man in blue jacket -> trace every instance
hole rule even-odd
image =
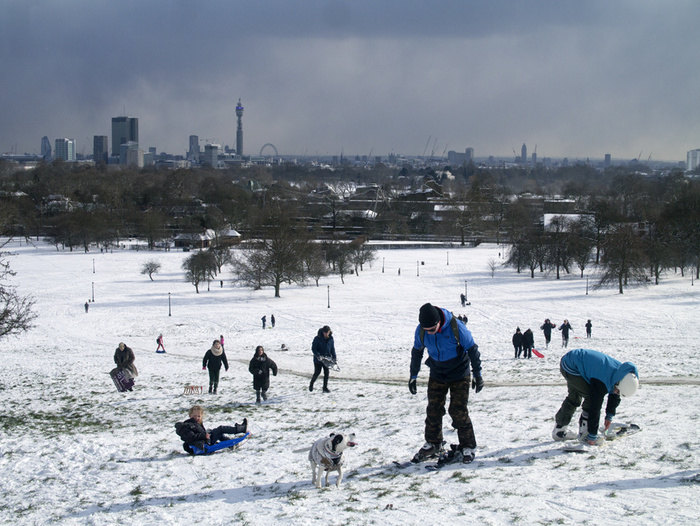
[[[604,429],[609,429],[622,396],[630,396],[636,392],[639,384],[638,370],[632,362],[622,363],[599,351],[584,349],[575,349],[564,355],[560,362],[560,370],[567,382],[568,394],[555,417],[556,426],[552,433],[554,440],[564,440],[576,438],[590,445],[598,444],[598,429],[602,405],[606,394],[608,398],[605,414]],[[579,430],[578,435],[566,429],[577,409],[581,404],[583,398],[582,413],[579,422]]]
[[[476,441],[471,420],[467,409],[470,381],[470,363],[473,370],[474,380],[470,383],[477,393],[481,391],[484,385],[481,373],[480,354],[469,330],[448,311],[426,303],[420,309],[418,326],[415,331],[410,368],[409,391],[415,395],[417,391],[416,383],[425,348],[429,351],[426,363],[430,370],[428,385],[428,405],[426,410],[425,431],[426,442],[414,457],[412,462],[418,462],[441,455],[443,439],[442,428],[442,418],[445,413],[446,396],[450,392],[450,403],[448,411],[452,419],[452,425],[457,431],[459,444],[450,451],[452,461],[473,462],[475,455]]]

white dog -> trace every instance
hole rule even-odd
[[[331,471],[338,471],[336,486],[339,487],[343,477],[343,451],[348,447],[353,447],[357,444],[354,442],[355,434],[331,433],[329,437],[320,439],[316,441],[309,452],[308,457],[311,465],[312,473],[312,482],[318,489],[322,487],[321,479],[324,471],[326,472],[325,481],[325,486],[329,485],[328,477]]]

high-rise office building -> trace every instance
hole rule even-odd
[[[523,164],[527,164],[528,160],[527,159],[527,148],[525,143],[524,142],[521,148],[521,161]]]
[[[112,118],[112,155],[118,155],[120,151],[120,146],[128,142],[134,142],[138,144],[139,140],[138,125],[138,118],[132,118],[124,116]]]
[[[696,149],[687,152],[687,160],[686,167],[687,165],[687,170],[692,171],[696,169],[700,166],[700,149]]]
[[[65,161],[76,161],[76,143],[75,139],[61,138],[55,140],[55,159],[61,159]]]
[[[47,161],[51,161],[52,157],[52,150],[48,136],[43,136],[41,143],[41,157]]]
[[[218,159],[221,149],[220,145],[216,144],[206,144],[204,151],[204,157],[203,162],[212,166],[216,168],[218,165]]]
[[[239,98],[239,100],[235,110],[237,118],[236,148],[236,152],[239,156],[243,156],[243,140],[242,117],[244,109]]]
[[[93,138],[93,159],[95,163],[100,162],[98,161],[108,162],[109,150],[109,144],[107,136],[101,136],[95,135]]]
[[[198,162],[201,154],[199,144],[199,137],[196,135],[189,135],[189,149],[187,155],[187,159],[191,161]]]
[[[609,168],[611,165],[611,154],[608,153],[604,155],[604,168]]]

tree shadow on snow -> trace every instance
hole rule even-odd
[[[630,479],[610,480],[605,482],[576,487],[572,487],[572,491],[586,491],[606,489],[613,487],[621,489],[662,488],[675,487],[683,485],[695,484],[696,485],[700,483],[700,471],[694,471],[690,470],[675,473],[668,475],[643,478]]]
[[[178,504],[206,503],[214,501],[222,501],[229,504],[235,504],[243,502],[254,502],[263,500],[279,498],[300,491],[319,491],[312,485],[310,479],[295,482],[277,483],[258,485],[252,485],[235,488],[168,496],[169,497],[153,497],[143,498],[136,496],[133,501],[111,504],[107,507],[92,505],[81,511],[76,512],[67,517],[76,518],[84,518],[107,513],[114,514],[127,513],[150,507],[158,508],[165,507],[172,507]]]

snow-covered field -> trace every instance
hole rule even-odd
[[[618,291],[586,289],[586,278],[518,275],[513,269],[498,268],[492,277],[486,261],[499,258],[502,247],[382,250],[375,263],[356,276],[324,278],[319,286],[284,286],[278,299],[270,289],[255,292],[234,286],[228,273],[198,293],[182,276],[183,252],[57,252],[54,247],[11,242],[6,248],[20,294],[36,298],[37,326],[30,333],[0,341],[2,416],[0,475],[0,522],[7,524],[423,524],[467,523],[472,524],[697,524],[700,517],[700,367],[700,285],[670,272],[660,285]],[[421,465],[398,470],[391,461],[409,459],[422,444],[428,370],[422,367],[418,396],[410,396],[407,386],[410,353],[420,305],[428,301],[469,317],[468,324],[481,351],[486,388],[470,397],[469,407],[479,445],[474,464],[429,472]],[[563,352],[557,330],[547,351],[539,328],[546,316],[559,325],[566,317],[575,330],[569,348],[591,347],[638,366],[642,383],[638,393],[620,404],[617,419],[641,424],[642,433],[607,444],[595,456],[566,454],[551,439],[553,416],[567,392],[557,366]],[[238,449],[204,457],[187,457],[173,427],[194,403],[204,405],[208,427],[248,419],[253,436]],[[312,486],[306,452],[295,452],[334,430],[356,432],[359,445],[346,453],[346,474],[342,487],[319,490]],[[319,327],[328,324],[333,329],[341,372],[331,374],[330,394],[307,390],[312,367],[310,344]],[[231,369],[223,375],[218,395],[183,395],[184,384],[208,385],[200,361],[213,339],[223,333]],[[281,369],[272,382],[269,403],[256,406],[247,364],[260,343]],[[134,349],[139,373],[133,393],[117,393],[109,377],[115,347],[122,340]],[[510,339],[516,327],[532,329],[544,359],[514,360]],[[139,271],[146,260],[157,259],[163,266],[152,282]],[[162,331],[168,354],[155,354],[155,337]],[[260,317],[275,314],[276,328],[262,331]],[[448,442],[457,441],[447,416],[443,424]],[[593,339],[585,340],[585,320],[592,319]],[[466,288],[470,306],[460,307],[459,296]],[[94,302],[86,315],[83,305],[94,293]]]

